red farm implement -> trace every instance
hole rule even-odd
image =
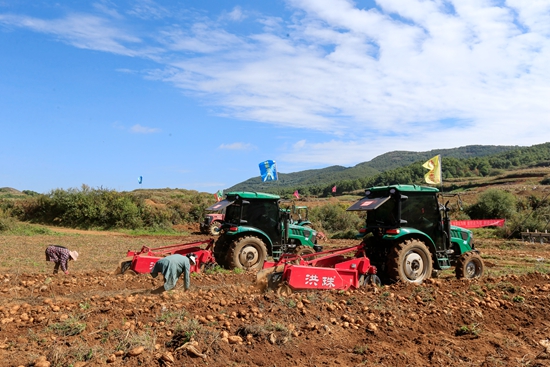
[[[370,262],[364,251],[363,245],[359,244],[348,248],[336,249],[306,255],[285,254],[276,262],[265,261],[263,268],[257,275],[257,282],[261,284],[267,282],[267,287],[275,290],[280,294],[289,294],[294,291],[319,289],[320,290],[346,290],[350,288],[355,289],[367,284],[380,284],[380,280],[376,274],[377,270]]]
[[[137,251],[128,250],[126,258],[121,261],[115,273],[122,274],[129,272],[138,274],[143,273],[149,273],[158,260],[168,255],[177,254],[185,255],[193,253],[197,256],[197,263],[191,266],[190,271],[199,273],[206,268],[214,265],[215,261],[212,249],[214,244],[214,239],[211,239],[202,241],[190,243],[169,245],[155,248],[150,248],[144,245],[141,250]]]

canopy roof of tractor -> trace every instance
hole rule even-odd
[[[239,198],[246,199],[266,199],[279,200],[280,196],[272,194],[266,193],[241,191],[243,192],[230,192],[226,193],[226,198],[231,200],[236,199],[238,200]]]
[[[272,194],[256,192],[248,192],[245,191],[241,192],[230,192],[226,193],[226,199],[225,199],[214,204],[205,209],[211,211],[219,211],[230,205],[236,201],[240,199],[271,200],[279,200],[280,196]]]
[[[383,204],[390,199],[390,196],[386,197],[384,197],[369,199],[371,198],[366,197],[358,201],[348,208],[347,211],[363,211],[374,210],[381,206]]]
[[[392,189],[392,188],[400,192],[439,192],[439,188],[431,187],[415,185],[395,184],[397,185],[383,186],[378,186],[367,188],[365,192],[369,191],[371,192],[386,191]]]

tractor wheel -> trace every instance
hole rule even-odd
[[[225,241],[221,241],[219,240],[215,242],[214,249],[214,256],[217,264],[221,267],[226,268],[226,259],[228,251],[228,247]]]
[[[392,281],[402,281],[408,283],[420,284],[426,279],[430,277],[432,272],[432,259],[430,251],[424,243],[418,240],[413,239],[397,244],[390,252],[388,258],[388,275]]]
[[[294,254],[297,255],[302,256],[312,254],[316,253],[315,252],[315,251],[312,247],[308,246],[300,245],[302,246],[297,246],[294,251]],[[314,257],[309,257],[308,255],[308,259],[312,259]]]
[[[215,236],[219,235],[219,231],[221,227],[222,223],[218,221],[215,221],[211,223],[209,229],[208,228],[208,233],[213,236]]]
[[[227,264],[229,268],[241,268],[255,270],[261,269],[267,256],[267,250],[263,241],[257,237],[245,236],[233,242],[230,246],[227,255]]]
[[[315,251],[312,247],[308,246],[300,245],[302,246],[297,246],[294,251],[293,254],[300,256],[308,255],[316,253],[315,252]],[[297,265],[301,264],[300,263],[300,259],[299,258],[294,261],[293,262]],[[307,260],[311,260],[315,257],[311,256],[307,256]]]
[[[483,261],[481,257],[478,253],[472,252],[466,252],[458,259],[455,270],[456,277],[459,279],[463,278],[468,279],[478,278],[482,276],[484,271],[484,265]]]

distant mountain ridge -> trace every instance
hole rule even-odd
[[[325,168],[308,170],[290,173],[278,173],[278,179],[277,183],[269,182],[270,188],[276,187],[280,189],[293,187],[326,184],[346,180],[352,180],[367,177],[374,176],[383,172],[397,168],[407,166],[419,161],[425,161],[441,153],[442,159],[449,158],[463,159],[468,158],[489,156],[522,148],[518,146],[471,145],[462,147],[447,149],[439,149],[422,152],[402,151],[394,151],[383,154],[374,158],[370,161],[360,163],[352,167],[345,167],[337,165],[331,166]],[[259,191],[266,190],[266,183],[262,182],[259,175],[227,188],[226,191]]]

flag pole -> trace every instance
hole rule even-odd
[[[440,191],[442,195],[443,193],[443,188],[442,171],[442,158],[440,154],[439,156],[439,162],[440,168],[439,172],[440,176]]]

